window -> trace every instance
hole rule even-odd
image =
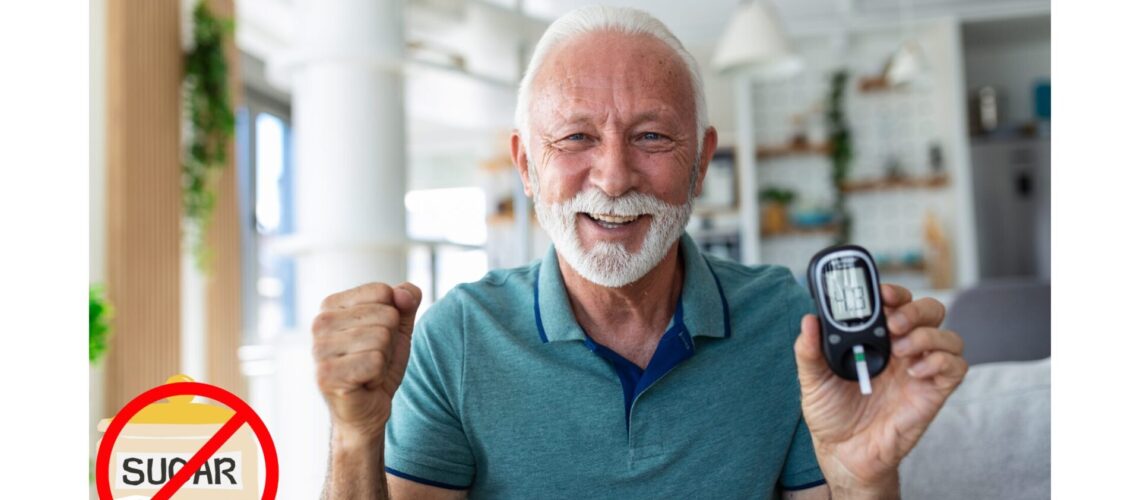
[[[243,295],[245,344],[264,344],[284,333],[295,332],[307,324],[298,318],[295,258],[277,251],[274,241],[294,235],[294,167],[292,159],[292,129],[288,104],[247,87],[244,106],[238,110],[237,135],[239,176],[243,225]],[[406,193],[407,229],[409,243],[406,263],[408,280],[423,287],[424,298],[420,313],[459,283],[479,280],[488,271],[487,244],[487,202],[484,190],[477,187],[414,190]]]
[[[295,260],[290,256],[274,251],[273,242],[294,232],[293,179],[290,114],[286,105],[247,89],[245,106],[237,111],[238,164],[243,224],[243,284],[244,320],[246,343],[263,343],[284,332],[290,332],[297,328]]]
[[[420,313],[459,283],[479,280],[488,270],[487,254],[483,246],[487,242],[486,197],[482,189],[473,187],[433,189],[409,191],[405,197],[408,236],[412,243],[407,260],[409,281],[426,285]]]

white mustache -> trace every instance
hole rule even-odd
[[[613,288],[624,286],[641,278],[660,262],[670,247],[683,233],[692,209],[692,196],[680,205],[672,205],[651,195],[638,192],[630,192],[618,197],[610,197],[595,186],[580,192],[566,202],[546,204],[542,201],[536,177],[532,177],[532,189],[535,195],[535,210],[540,223],[550,237],[559,253],[581,276],[598,285]],[[585,249],[575,230],[579,223],[578,213],[624,217],[650,216],[650,224],[640,248],[636,253],[630,253],[621,242],[596,241],[590,250]]]
[[[572,199],[562,203],[551,206],[561,212],[603,214],[621,216],[659,215],[668,212],[670,208],[675,207],[651,195],[638,192],[630,192],[616,198],[608,196],[599,189],[595,187],[579,193]]]

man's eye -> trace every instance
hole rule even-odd
[[[576,141],[582,141],[586,139],[586,138],[585,134],[581,133],[576,133],[570,135],[565,138],[565,140]]]
[[[642,138],[647,140],[654,141],[664,139],[664,136],[655,132],[647,132],[642,135]]]

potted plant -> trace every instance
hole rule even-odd
[[[760,199],[763,204],[762,217],[762,224],[766,233],[780,233],[785,232],[789,229],[788,220],[788,208],[796,198],[796,193],[792,190],[775,187],[771,187],[764,190],[760,193]]]

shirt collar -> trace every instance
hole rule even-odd
[[[687,233],[680,237],[680,252],[684,267],[684,281],[680,299],[683,312],[682,320],[691,336],[702,336],[727,339],[730,335],[729,309],[719,280],[712,271],[710,264]],[[540,265],[534,291],[534,307],[536,324],[540,338],[543,342],[576,340],[587,340],[586,335],[574,317],[559,266],[557,254],[552,244]],[[717,293],[710,293],[715,289]]]

